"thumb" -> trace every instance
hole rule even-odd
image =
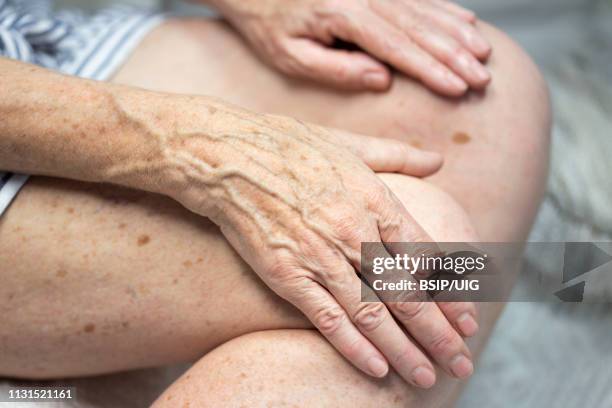
[[[341,88],[355,90],[385,91],[391,86],[391,75],[385,65],[362,52],[342,50],[329,48],[322,44],[310,39],[300,38],[293,38],[288,41],[285,48],[297,64],[290,64],[289,73],[305,78],[332,85]]]
[[[339,130],[332,130],[337,143],[347,148],[354,154],[361,158],[374,172],[394,172],[417,177],[425,177],[433,174],[439,170],[443,163],[443,158],[441,154],[434,152],[418,149],[406,143],[392,139],[385,139],[362,135]]]

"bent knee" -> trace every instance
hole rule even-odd
[[[548,86],[541,72],[528,54],[512,39],[506,34],[494,27],[485,23],[481,23],[480,28],[493,46],[494,51],[488,62],[488,67],[492,72],[493,80],[485,96],[497,111],[490,114],[498,120],[500,125],[505,125],[510,129],[517,127],[523,130],[522,132],[513,132],[515,137],[524,141],[542,146],[548,146],[551,121],[551,107]]]
[[[398,174],[378,174],[382,180],[398,198],[412,216],[435,242],[475,242],[479,241],[477,234],[468,215],[455,199],[438,187],[423,180]]]
[[[402,382],[398,376],[392,373],[382,380],[371,378],[361,373],[340,356],[320,334],[311,330],[277,330],[252,333],[229,341],[204,357],[158,398],[152,408],[158,408],[190,405],[207,407],[224,406],[289,406],[312,407],[324,406],[335,407],[353,406],[357,407],[370,406],[407,407],[416,401],[417,395],[415,388]]]

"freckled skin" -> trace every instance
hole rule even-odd
[[[457,144],[461,145],[469,143],[471,140],[471,136],[464,132],[458,132],[453,135],[452,139],[455,144]]]
[[[142,246],[147,245],[150,241],[151,240],[149,236],[147,235],[140,235],[138,238],[137,242],[138,246]]]
[[[164,197],[149,195],[133,200],[131,190],[113,194],[125,200],[120,206],[109,200],[116,188],[92,188],[90,184],[34,177],[0,221],[0,270],[4,271],[0,299],[12,297],[12,301],[0,303],[0,308],[14,308],[22,313],[4,313],[0,366],[3,375],[32,377],[82,375],[197,359],[218,345],[236,338],[218,353],[201,358],[202,373],[189,372],[168,392],[195,406],[223,406],[228,397],[243,398],[236,406],[270,397],[289,402],[300,388],[333,406],[345,407],[347,400],[337,401],[338,394],[356,399],[349,406],[392,406],[397,394],[403,396],[398,406],[451,407],[460,385],[455,381],[441,381],[432,391],[420,393],[392,373],[382,383],[362,375],[336,353],[325,340],[311,330],[294,330],[310,327],[302,315],[270,291],[236,255],[213,224],[189,212]],[[529,227],[540,189],[533,181],[543,175],[542,169],[529,166],[547,161],[541,151],[515,155],[545,141],[541,116],[536,115],[543,102],[517,112],[515,100],[536,101],[538,95],[511,92],[529,90],[534,76],[517,63],[523,57],[505,43],[495,42],[493,99],[483,103],[448,104],[399,77],[388,95],[353,98],[283,81],[262,66],[220,23],[180,23],[173,27],[170,23],[148,39],[120,78],[127,83],[174,92],[209,94],[232,98],[234,102],[258,111],[277,112],[340,128],[379,135],[397,118],[419,132],[396,131],[389,136],[400,138],[419,133],[424,146],[445,151],[448,159],[441,173],[423,182],[402,176],[381,176],[437,239],[465,239],[471,225],[458,225],[457,200],[467,211],[483,240],[522,240]],[[456,146],[448,135],[459,127],[477,135],[476,122],[484,134],[495,135],[495,140],[484,138],[464,146]],[[49,270],[41,270],[40,260],[47,260],[52,270],[67,266],[70,278],[57,287],[43,281]],[[93,243],[82,238],[96,234],[100,243],[118,239],[124,256],[119,261],[114,250],[93,252]],[[41,313],[50,315],[60,330],[40,336],[36,330]],[[484,333],[476,341],[481,346],[495,319],[495,305],[485,306]],[[64,211],[52,211],[50,198],[78,209],[88,217],[71,217]],[[34,238],[25,244],[11,230],[18,225],[29,225]],[[139,247],[133,241],[143,230],[155,237],[156,244]],[[106,328],[86,336],[76,335],[89,320]],[[180,262],[203,255],[205,260],[199,268],[184,269]],[[253,381],[241,388],[232,386],[238,372],[246,372]],[[258,80],[235,86],[241,72],[256,72]],[[184,55],[201,55],[201,64],[177,64]],[[38,296],[23,297],[22,286],[39,287]],[[516,171],[501,176],[496,171],[510,162]],[[400,112],[394,110],[399,99],[412,106]],[[166,55],[177,56],[164,76]],[[30,314],[22,306],[26,298],[37,314]],[[41,225],[31,223],[42,213],[48,214]],[[65,266],[56,265],[58,253],[64,253]],[[95,214],[104,212],[108,221],[98,223]],[[517,113],[530,120],[512,121],[508,119]],[[121,328],[122,319],[130,320],[130,331]],[[147,295],[136,289],[142,284],[151,289]],[[87,265],[82,260],[84,251],[92,254]],[[144,54],[144,69],[134,69]],[[70,328],[67,340],[63,340],[62,328]],[[176,276],[181,277],[176,286],[169,284]],[[84,321],[75,321],[75,317],[92,316]],[[227,49],[235,50],[229,63]],[[264,335],[243,336],[261,330]],[[210,371],[224,375],[211,379]],[[503,65],[508,50],[510,64]],[[448,191],[454,199],[442,194],[440,190]],[[49,233],[51,226],[62,235]],[[174,399],[169,407],[181,406]],[[125,232],[116,227],[126,223]],[[156,157],[152,151],[142,157]],[[105,322],[114,321],[107,331]],[[524,178],[523,172],[536,176]],[[464,234],[447,236],[438,233]]]
[[[422,142],[418,140],[411,140],[409,143],[413,146],[417,148],[421,148],[422,146]]]

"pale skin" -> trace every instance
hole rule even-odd
[[[474,370],[470,352],[461,337],[474,335],[477,329],[475,305],[467,303],[457,306],[399,298],[386,304],[361,302],[360,282],[354,270],[360,270],[360,242],[428,242],[433,241],[373,171],[392,171],[419,177],[430,175],[441,167],[441,157],[396,141],[371,138],[318,126],[289,118],[254,113],[212,98],[156,93],[63,77],[5,60],[2,110],[7,118],[0,130],[4,136],[0,153],[0,167],[13,171],[116,184],[169,196],[217,225],[232,246],[274,292],[298,307],[346,358],[369,375],[383,378],[391,366],[408,382],[427,389],[435,383],[433,360],[457,378],[468,378]],[[286,35],[309,35],[285,24],[297,22],[319,32],[324,26],[330,39],[333,35],[366,47],[372,54],[406,71],[410,65],[403,52],[389,50],[382,56],[383,44],[368,44],[375,39],[403,46],[410,39],[391,30],[389,17],[377,24],[371,18],[393,11],[386,6],[356,2],[349,7],[326,1],[301,2],[285,8],[269,0],[244,6],[230,0],[216,4],[240,28],[279,25]],[[414,16],[426,6],[402,7],[403,13]],[[270,32],[266,44],[274,44],[279,40]],[[445,8],[431,5],[443,14],[453,13]],[[423,59],[429,73],[437,70]],[[252,39],[253,32],[247,30],[246,37]],[[286,12],[296,14],[287,20]]]
[[[478,328],[474,306],[466,302],[460,307],[443,304],[399,301],[385,305],[360,303],[359,281],[353,270],[360,268],[360,241],[433,241],[393,194],[371,171],[394,171],[413,176],[428,176],[442,165],[439,155],[426,153],[397,142],[383,141],[328,129],[287,118],[255,114],[210,98],[158,94],[64,78],[6,61],[2,110],[8,119],[3,125],[0,164],[2,169],[98,182],[108,182],[165,195],[218,224],[226,239],[274,291],[298,307],[348,360],[375,378],[385,376],[391,364],[409,383],[427,388],[435,383],[432,361],[436,361],[452,375],[464,379],[473,373],[472,356],[460,336],[473,336]],[[386,90],[391,80],[382,61],[418,79],[438,92],[459,96],[469,86],[482,89],[491,78],[476,58],[486,59],[491,49],[473,25],[476,20],[470,12],[443,1],[413,2],[338,2],[314,0],[290,4],[265,1],[244,4],[232,0],[212,1],[260,52],[284,72],[348,88]],[[368,52],[349,53],[328,49],[333,37],[354,43]],[[292,50],[290,57],[316,63],[296,71],[281,50]],[[356,58],[369,61],[370,68],[357,69]],[[431,347],[432,339],[445,339],[443,347]],[[337,74],[331,76],[330,67],[344,65],[352,70],[334,68]],[[97,131],[104,137],[93,140],[88,136]],[[414,336],[415,342],[405,335],[402,326]]]
[[[328,129],[285,117],[258,114],[211,98],[148,91],[66,77],[18,62],[2,61],[4,97],[0,107],[6,118],[1,125],[0,167],[13,171],[116,184],[166,195],[192,211],[215,222],[234,249],[275,292],[299,308],[345,357],[365,372],[378,378],[387,375],[389,363],[409,382],[427,388],[436,382],[432,362],[399,327],[404,326],[433,358],[459,379],[468,377],[472,371],[471,355],[460,334],[474,335],[476,313],[471,302],[458,307],[426,302],[368,303],[361,302],[360,282],[354,270],[359,268],[361,242],[429,242],[433,241],[373,171],[396,171],[417,176],[429,175],[441,166],[440,156],[415,149],[408,144]],[[463,334],[458,323],[463,314],[471,315],[472,325]],[[431,338],[445,338],[444,347],[434,347]]]
[[[185,92],[188,86],[192,93],[219,95],[233,89],[231,76],[221,80],[217,76],[215,81],[210,80],[218,69],[224,72],[234,71],[237,78],[246,66],[250,72],[257,72],[258,83],[242,87],[241,90],[232,92],[232,101],[250,109],[293,115],[331,126],[351,129],[366,127],[373,135],[383,136],[389,129],[390,120],[382,120],[387,118],[378,118],[378,120],[364,118],[363,115],[357,115],[353,112],[366,111],[363,108],[378,102],[379,109],[392,119],[394,112],[391,108],[402,100],[409,97],[418,108],[412,110],[411,118],[401,115],[402,124],[405,121],[405,126],[412,126],[412,132],[393,130],[387,136],[403,137],[409,132],[420,136],[410,137],[447,153],[456,153],[446,164],[452,166],[448,172],[446,166],[438,176],[432,180],[439,186],[453,195],[454,198],[467,210],[470,220],[459,227],[455,221],[462,213],[461,210],[449,210],[448,226],[440,226],[440,231],[446,231],[459,237],[475,239],[471,223],[484,240],[509,240],[523,239],[536,207],[545,171],[546,162],[547,111],[545,94],[537,87],[537,75],[522,55],[499,34],[493,34],[502,44],[502,50],[526,61],[522,67],[510,69],[506,73],[509,76],[520,75],[527,85],[523,90],[512,90],[517,94],[509,95],[511,86],[505,87],[504,80],[493,92],[492,100],[489,105],[480,104],[478,100],[473,100],[462,105],[467,107],[460,108],[458,113],[436,125],[440,128],[433,132],[428,121],[423,120],[427,113],[454,110],[454,104],[441,101],[403,80],[394,87],[392,93],[379,101],[367,100],[374,97],[361,97],[346,99],[347,96],[334,94],[300,84],[283,81],[281,78],[266,69],[252,57],[228,30],[213,24],[199,22],[199,23],[172,23],[154,33],[142,45],[132,59],[116,77],[117,81],[151,88],[157,88],[164,91]],[[193,304],[177,305],[176,315],[190,317],[193,321],[182,321],[180,325],[173,319],[160,319],[168,322],[168,326],[159,332],[163,339],[163,333],[171,327],[184,329],[187,337],[193,340],[192,347],[185,349],[184,343],[173,343],[171,337],[143,347],[143,341],[150,337],[154,325],[160,325],[156,318],[150,322],[151,326],[133,329],[136,342],[146,353],[135,356],[133,351],[125,351],[125,356],[113,359],[105,358],[97,361],[95,357],[86,351],[82,353],[93,358],[93,361],[84,362],[82,358],[69,364],[69,359],[62,358],[59,352],[53,358],[58,358],[54,363],[46,365],[41,359],[32,358],[29,372],[19,373],[15,367],[24,367],[24,361],[8,363],[7,375],[34,375],[35,367],[63,369],[63,372],[50,372],[47,376],[61,375],[79,375],[153,364],[165,363],[192,357],[210,349],[211,347],[248,332],[276,328],[306,327],[303,318],[290,318],[296,312],[290,308],[287,312],[281,312],[283,310],[273,307],[283,303],[266,294],[266,289],[262,286],[260,298],[264,306],[272,304],[271,310],[265,310],[266,313],[255,313],[255,315],[265,320],[262,322],[253,319],[252,308],[255,308],[259,301],[256,295],[245,303],[249,305],[249,313],[240,317],[239,311],[245,307],[232,308],[227,320],[219,319],[215,330],[205,330],[198,323],[213,307],[203,307],[200,313],[193,315]],[[82,207],[85,210],[87,200],[93,204],[92,211],[105,204],[104,193],[84,190],[82,185],[72,186],[76,194],[70,193],[71,186],[41,179],[40,186],[35,183],[26,189],[26,197],[29,189],[32,194],[27,201],[20,197],[8,214],[17,214],[13,216],[7,216],[6,220],[13,220],[16,224],[8,224],[11,221],[2,221],[2,237],[10,237],[1,241],[3,245],[19,244],[22,251],[27,251],[28,246],[22,243],[19,229],[26,220],[32,218],[27,216],[43,208],[36,206],[47,201],[52,207],[53,201],[48,201],[50,198],[64,197],[70,200],[71,195],[76,200],[70,203],[76,205],[66,207],[66,212],[58,213],[58,226],[73,218],[68,210],[71,208],[80,213]],[[218,271],[222,276],[232,276],[232,268],[238,274],[245,269],[238,260],[228,261],[235,256],[220,236],[215,237],[216,231],[204,235],[209,241],[203,240],[203,237],[184,242],[195,252],[191,253],[181,262],[181,266],[188,269],[188,266],[182,265],[191,257],[192,266],[199,259],[194,254],[201,253],[203,248],[210,248],[213,242],[220,242],[218,251],[214,251],[214,262],[219,259],[219,266],[209,263],[211,270]],[[445,235],[439,232],[436,234],[435,227],[431,226],[432,219],[427,217],[427,209],[417,216],[417,208],[411,208],[410,203],[415,195],[419,197],[413,201],[423,200],[421,204],[430,209],[441,195],[435,190],[410,188],[411,181],[395,185],[390,180],[384,179],[426,231],[436,239],[444,240]],[[491,165],[503,165],[503,158],[517,170],[516,174],[503,174],[503,177],[496,178],[495,171],[489,176],[491,179],[465,177],[465,170],[470,174],[468,156],[479,152],[481,157],[491,157]],[[177,254],[176,248],[164,251],[164,248],[172,247],[172,242],[182,236],[193,226],[180,230],[181,226],[186,227],[191,223],[180,222],[178,217],[174,220],[178,230],[171,232],[169,228],[159,228],[159,234],[154,235],[166,237],[167,233],[169,240],[149,254],[158,256],[159,268],[167,272],[171,263],[188,254]],[[126,210],[132,211],[131,213],[123,212],[121,209],[109,209],[108,213],[112,216],[118,211],[119,217],[122,217],[126,226],[135,222],[139,227],[149,221],[147,225],[153,228],[153,231],[148,231],[150,243],[139,235],[136,236],[136,248],[145,248],[155,242],[151,237],[155,231],[146,215],[152,211],[136,209],[139,207],[129,203]],[[175,50],[177,54],[196,64],[180,64],[187,68],[183,75],[177,75],[173,66],[170,70],[161,63],[155,69],[142,69],[155,55],[164,55],[164,52]],[[330,366],[327,372],[331,378],[337,377],[337,386],[342,386],[343,381],[359,378],[359,381],[370,382],[366,377],[361,377],[329,353],[321,363]],[[508,133],[505,138],[502,135],[495,141],[483,136],[466,146],[454,144],[438,135],[438,133],[447,135],[456,131],[454,128],[461,127],[463,132],[467,132],[473,135],[487,129],[487,132]],[[297,333],[286,343],[287,335],[278,333],[278,344],[288,353],[296,353],[298,350],[292,348],[291,343],[320,344],[306,333],[303,336]],[[28,270],[31,277],[34,271],[40,271],[40,268],[29,266],[24,260],[32,258],[25,256],[24,259],[12,258],[6,260],[7,265],[2,267],[3,270],[17,270],[22,281]],[[90,264],[99,265],[103,280],[113,282],[113,274],[104,278],[110,269],[116,270],[118,261],[112,257],[97,259]],[[539,112],[534,109],[517,112],[510,110],[512,97],[542,102],[538,106]],[[56,340],[80,343],[77,337],[70,334],[70,324],[61,324],[65,331]],[[184,380],[179,385],[185,392],[178,388],[181,398],[198,399],[198,394],[191,386],[187,389],[184,388]],[[113,349],[113,355],[121,355],[117,353],[124,344],[119,333],[116,344],[106,338],[99,340]],[[142,310],[162,310],[174,302],[163,302],[158,295],[161,291],[149,298],[156,305],[155,309],[146,308]],[[215,364],[212,358],[228,350],[235,342],[229,344],[211,355],[209,360],[205,356],[199,366],[204,365],[211,369],[209,364]],[[245,368],[250,364],[254,370],[258,367],[265,368],[274,358],[267,355],[268,361],[243,361]],[[227,300],[227,291],[214,291],[213,282],[219,281],[207,274],[211,280],[202,283],[212,293],[222,294],[222,299]],[[83,334],[99,333],[100,326],[93,325],[99,328],[92,330],[89,322],[83,325],[78,320],[75,323]],[[260,342],[260,348],[269,344],[269,336],[250,337],[240,340],[248,344],[253,341]],[[155,196],[146,196],[145,201],[149,200],[172,213],[172,206]],[[72,272],[77,272],[81,267],[71,262],[71,257],[62,258],[62,262],[68,262],[66,276]],[[522,195],[513,191],[513,201],[506,197],[504,185],[521,188]],[[219,58],[216,47],[220,50],[229,48],[239,50],[224,58]],[[515,211],[514,222],[500,221],[500,215]],[[525,150],[538,159],[533,162],[521,162],[519,159],[525,155]],[[476,127],[477,133],[470,128],[473,118],[478,117],[485,122]],[[85,219],[82,227],[82,235],[91,230],[90,220]],[[443,202],[442,207],[457,209],[457,205],[443,195],[448,200]],[[203,334],[194,341],[195,336],[188,334],[192,328],[200,327],[199,332]],[[210,47],[202,47],[201,42],[204,38],[215,38]],[[391,390],[398,386],[393,379],[395,374],[389,380],[388,388],[384,386],[381,389]],[[23,341],[20,341],[18,335],[10,338],[16,348],[19,344],[23,350]],[[269,103],[266,97],[262,98],[253,97],[265,89],[266,95],[276,103]],[[415,389],[404,387],[406,394],[402,398],[412,398]],[[111,292],[124,285],[118,281],[108,286]],[[326,105],[343,107],[331,115]],[[135,321],[143,321],[142,316],[138,319],[127,319],[128,327],[134,327]],[[202,301],[197,299],[197,296],[176,296],[194,302]],[[446,391],[441,394],[448,398],[452,387],[440,385]],[[247,390],[237,386],[235,395],[239,398],[243,389],[245,398]],[[482,118],[482,112],[478,112],[479,109],[490,111],[489,119]],[[119,192],[119,200],[129,199],[129,193]],[[474,193],[489,198],[488,200],[473,200]],[[520,123],[508,119],[518,115],[525,120]],[[134,259],[146,259],[145,254],[140,254],[135,250]],[[286,398],[281,394],[268,393],[270,398]],[[10,251],[3,248],[2,253],[13,254],[15,247],[9,246]],[[102,242],[112,241],[113,237],[101,235]],[[93,283],[91,280],[76,284],[86,287]],[[508,123],[508,129],[499,128],[500,121]],[[522,176],[523,173],[535,175],[529,181]],[[261,374],[257,375],[257,371],[250,371],[254,378],[262,379]],[[199,388],[206,378],[200,377],[196,380]],[[491,201],[504,200],[493,208],[491,207]],[[504,73],[505,65],[492,65]],[[316,385],[317,377],[304,377]],[[459,165],[464,172],[453,172],[452,169]],[[280,316],[278,321],[267,320],[269,316]],[[122,222],[108,224],[119,229]],[[275,383],[274,377],[263,382],[269,384]],[[93,253],[81,252],[79,255],[93,256]],[[102,317],[102,321],[109,321],[107,319],[114,313]],[[160,225],[167,225],[170,220],[164,219]],[[65,249],[70,239],[60,244]],[[61,200],[55,204],[63,206],[67,203]],[[88,344],[91,346],[91,338],[83,346],[86,350]],[[224,248],[229,253],[228,258],[224,258]],[[300,97],[296,99],[295,92],[297,87]],[[471,189],[468,196],[462,189]],[[146,300],[147,296],[146,290],[141,291]],[[23,322],[14,322],[18,326],[24,326]],[[59,345],[51,343],[47,345],[51,348]],[[107,296],[100,296],[100,300],[109,299]],[[434,196],[428,203],[426,196]],[[218,315],[210,315],[214,322]],[[28,206],[25,203],[33,203],[28,212]],[[97,274],[84,275],[86,279]],[[138,247],[138,242],[146,242],[142,246]],[[131,276],[127,272],[118,276]],[[487,320],[489,329],[492,319]],[[300,361],[296,358],[296,363],[299,368]],[[47,236],[52,243],[52,234]],[[75,248],[85,247],[80,243]],[[127,284],[125,287],[140,287]],[[188,284],[186,290],[194,288]],[[37,237],[43,230],[36,231]],[[203,58],[198,65],[197,58]],[[128,249],[126,256],[132,256]],[[118,328],[124,321],[118,321]],[[516,137],[514,139],[508,137],[510,134]],[[216,338],[211,333],[219,333]],[[63,361],[65,366],[56,363]],[[414,182],[416,186],[423,182]],[[55,249],[49,245],[49,251]],[[27,211],[20,213],[20,208]],[[283,374],[280,370],[275,375]],[[229,354],[236,355],[235,350]],[[112,325],[108,329],[113,332]],[[204,64],[205,58],[209,64]],[[16,286],[6,286],[10,289]],[[6,296],[11,297],[11,291]],[[50,223],[46,227],[53,227]],[[202,277],[201,272],[196,275]],[[68,349],[74,351],[73,346]],[[44,211],[51,214],[53,211]],[[239,304],[242,298],[237,299]],[[479,167],[484,163],[478,163]],[[180,213],[180,207],[176,207]],[[106,223],[106,215],[103,224]],[[216,258],[216,254],[219,254],[219,258]],[[153,211],[163,213],[164,211]],[[508,218],[506,214],[504,220]]]

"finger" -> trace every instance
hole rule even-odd
[[[380,60],[388,63],[403,73],[419,80],[434,91],[451,96],[461,96],[467,91],[468,85],[452,71],[423,50],[413,41],[403,33],[392,26],[382,18],[372,14],[365,14],[357,17],[359,24],[352,23],[342,20],[333,27],[335,35],[346,41],[353,42]]]
[[[454,15],[445,12],[435,5],[431,4],[425,7],[423,11],[433,23],[453,37],[476,57],[481,60],[485,60],[490,56],[492,49],[489,43],[479,31],[473,25],[466,22]]]
[[[468,83],[472,88],[481,89],[485,87],[491,81],[491,75],[481,62],[476,59],[471,52],[467,50],[456,40],[445,33],[436,32],[432,30],[413,30],[406,28],[407,31],[420,47],[432,54],[436,58],[448,66]]]
[[[285,48],[293,58],[293,65],[288,69],[291,73],[320,82],[328,83],[342,88],[356,90],[386,91],[391,83],[391,76],[388,69],[381,63],[362,52],[332,49],[310,39],[299,38],[289,40]]]
[[[456,329],[460,333],[465,337],[472,337],[478,332],[479,328],[477,321],[477,311],[473,302],[437,302],[439,308],[443,312],[447,319]]]
[[[428,300],[418,300],[410,298],[405,301],[386,303],[393,314],[414,338],[443,369],[451,375],[461,379],[469,377],[473,371],[473,365],[470,351],[465,343],[454,328],[453,328],[435,302]]]
[[[435,372],[428,358],[423,353],[411,340],[395,321],[386,307],[380,300],[372,288],[362,283],[352,270],[335,277],[330,276],[325,280],[324,285],[343,307],[357,327],[383,354],[402,378],[413,385],[423,388],[430,388],[435,382]],[[368,258],[373,259],[377,257],[387,258],[391,257],[380,240],[375,220],[371,219],[370,225],[365,227],[364,233],[345,236],[342,240],[351,248],[361,248],[361,241],[377,244],[369,247],[370,251]],[[350,260],[355,269],[363,273],[363,277],[373,283],[372,275],[368,273],[372,268],[362,269],[361,263],[363,258],[358,256],[349,256]],[[341,269],[333,268],[333,270],[341,271]]]
[[[434,302],[427,300],[425,294],[416,291],[407,294],[407,301],[387,303],[388,307],[394,315],[434,359],[450,374],[461,379],[469,377],[473,371],[473,364],[471,360],[471,355],[464,341]],[[399,202],[394,209],[390,206],[381,208],[379,224],[380,235],[383,242],[411,242],[420,243],[433,242],[426,232],[412,218]],[[408,255],[413,256],[421,255],[424,251],[426,255],[437,252],[434,245],[425,245],[424,249]]]
[[[472,11],[461,6],[453,2],[444,0],[431,0],[434,4],[455,15],[465,21],[472,24],[476,22],[477,18],[476,14]]]
[[[438,153],[418,149],[406,143],[391,139],[385,139],[356,134],[340,130],[333,129],[333,134],[336,142],[341,145],[347,148],[354,154],[360,158],[375,172],[395,172],[416,177],[425,177],[433,174],[439,170],[443,163],[443,157]]]
[[[418,387],[425,388],[430,388],[436,381],[435,373],[432,364],[419,348],[413,343],[393,318],[385,305],[381,302],[361,302],[362,289],[367,292],[367,299],[377,299],[375,294],[367,286],[361,287],[362,283],[353,271],[348,271],[347,279],[339,280],[332,280],[325,283],[328,289],[348,313],[355,325],[383,354],[401,377],[408,382]]]
[[[286,299],[300,309],[313,324],[343,356],[358,368],[367,374],[379,378],[384,377],[388,371],[388,363],[378,350],[354,325],[346,312],[328,292],[315,281],[305,280],[300,288],[297,288],[297,292],[287,296]]]
[[[417,45],[450,68],[469,85],[476,89],[482,89],[490,82],[491,76],[481,63],[467,49],[444,30],[429,25],[423,26],[422,19],[429,20],[432,13],[441,13],[448,14],[448,12],[431,5],[424,3],[419,7],[418,15],[414,16],[415,11],[407,4],[400,5],[393,8],[382,8],[378,11],[388,21],[400,29],[415,41]]]

